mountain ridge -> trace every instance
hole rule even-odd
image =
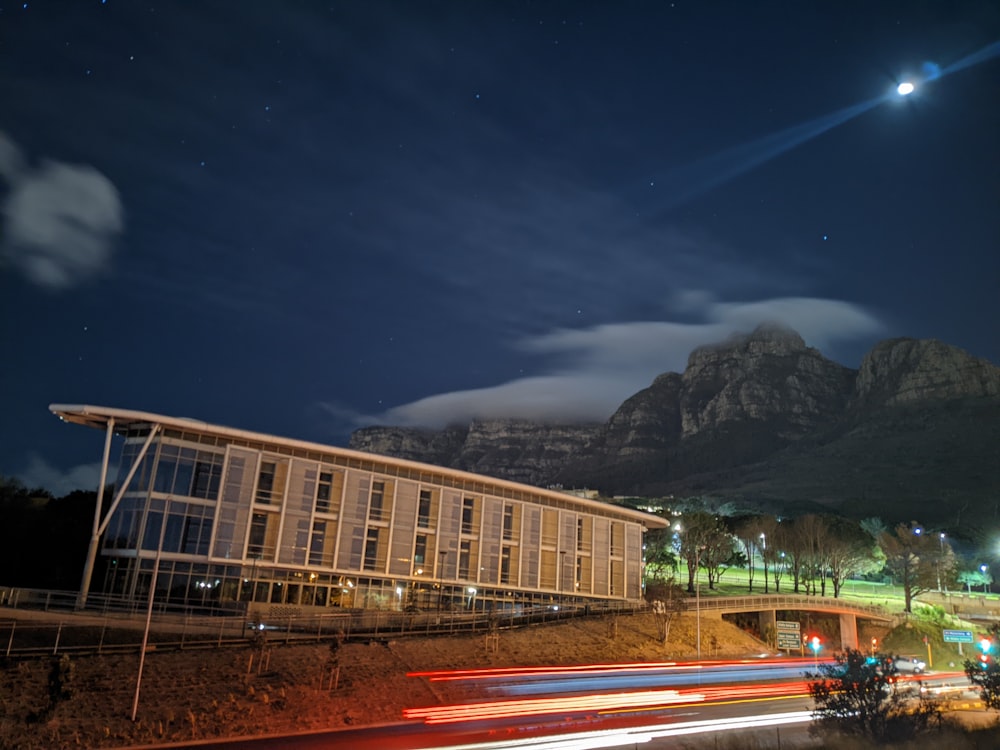
[[[893,338],[876,343],[856,370],[829,360],[789,328],[771,324],[692,351],[683,373],[665,372],[624,402],[606,422],[574,425],[498,419],[474,420],[468,425],[437,430],[384,427],[362,428],[351,435],[351,448],[418,460],[542,486],[591,487],[606,495],[652,496],[706,494],[770,507],[821,506],[861,515],[876,505],[902,510],[915,504],[941,517],[949,515],[947,505],[1000,504],[1000,367],[934,339]]]

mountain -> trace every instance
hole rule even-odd
[[[829,360],[790,329],[769,325],[692,352],[683,373],[665,373],[623,403],[605,424],[557,425],[515,420],[482,420],[440,431],[382,427],[360,429],[351,436],[351,448],[408,458],[542,486],[589,487],[606,495],[683,496],[701,495],[741,502],[774,512],[824,508],[860,517],[870,515],[958,525],[981,513],[1000,524],[1000,368],[938,340],[892,339],[876,344],[856,371]]]

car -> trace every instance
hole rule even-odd
[[[894,660],[894,664],[897,672],[906,673],[920,674],[924,672],[926,668],[926,663],[914,657],[897,656]]]

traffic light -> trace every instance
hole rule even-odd
[[[816,654],[821,649],[822,645],[821,640],[819,636],[813,636],[810,640],[810,647]]]
[[[979,655],[980,666],[985,669],[989,666],[991,659],[991,653],[993,644],[992,639],[986,636],[980,637],[979,646],[982,652],[980,656]]]

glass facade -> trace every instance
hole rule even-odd
[[[293,611],[337,607],[383,608],[415,610],[508,609],[570,601],[639,600],[641,593],[643,520],[637,512],[557,493],[429,466],[319,446],[293,448],[277,439],[236,440],[199,423],[199,429],[162,429],[141,456],[150,425],[125,432],[118,481],[121,497],[108,522],[101,552],[110,559],[105,591],[136,599],[146,597],[157,564],[157,596],[173,602],[226,609],[253,606]]]

